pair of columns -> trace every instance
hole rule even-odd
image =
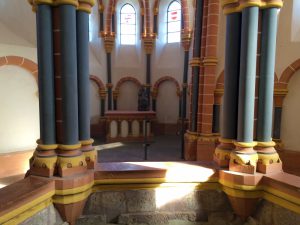
[[[36,0],[31,2],[36,13],[37,31],[38,66],[39,86],[40,124],[40,138],[35,152],[30,164],[30,174],[51,177],[49,176],[58,175],[62,177],[83,172],[88,168],[93,168],[96,158],[96,153],[92,145],[93,141],[90,137],[90,131],[89,68],[89,15],[91,8],[94,4],[94,0],[71,0],[67,1],[63,0]]]
[[[258,171],[263,173],[267,173],[276,170],[281,170],[281,161],[274,147],[276,143],[272,141],[272,125],[273,103],[274,75],[278,8],[282,7],[282,1],[270,1],[258,0],[254,2],[246,1],[239,1],[238,4],[224,1],[223,8],[226,15],[226,39],[224,81],[223,114],[221,125],[221,132],[220,145],[216,148],[214,158],[217,163],[222,167],[228,167],[232,171],[248,173],[252,174]],[[255,88],[258,88],[258,106],[257,137],[254,137],[254,119],[255,97]],[[256,78],[257,44],[260,41],[261,47],[261,54],[259,68],[259,80],[258,87],[256,87]],[[261,10],[261,40],[258,39],[258,34],[259,14]]]

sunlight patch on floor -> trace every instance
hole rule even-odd
[[[101,150],[112,149],[119,147],[121,147],[125,145],[124,143],[120,142],[116,142],[112,143],[105,144],[94,146],[96,150],[100,150],[101,152]]]

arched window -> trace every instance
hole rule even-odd
[[[124,4],[126,5],[123,5],[120,11],[120,41],[121,45],[135,45],[136,43],[136,14],[135,10],[133,6],[129,4]]]
[[[179,2],[177,1],[173,1],[169,4],[168,8],[167,27],[167,42],[169,43],[180,42],[181,26],[181,6]]]

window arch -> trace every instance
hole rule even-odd
[[[121,45],[135,45],[136,43],[136,12],[133,6],[127,3],[121,7],[120,14],[120,41]]]
[[[178,1],[174,0],[169,4],[167,12],[167,42],[169,43],[180,42],[181,34],[181,5]]]

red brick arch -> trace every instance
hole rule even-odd
[[[126,82],[132,82],[134,83],[140,88],[142,85],[140,81],[133,77],[127,76],[128,77],[124,77],[119,80],[116,85],[115,91],[119,91],[121,86]]]
[[[162,83],[163,83],[167,81],[173,82],[175,84],[178,96],[181,92],[180,91],[180,86],[177,80],[174,78],[170,76],[165,76],[163,77],[162,77],[156,81],[153,87],[153,89],[157,91],[158,93],[159,87]]]
[[[90,78],[90,80],[95,82],[100,92],[101,91],[105,91],[105,87],[101,79],[94,75],[90,75],[89,80]]]
[[[0,57],[0,66],[9,65],[19,66],[20,67],[26,70],[32,74],[37,82],[38,82],[38,67],[36,63],[26,58],[17,56],[2,56],[4,57]]]
[[[287,86],[291,78],[292,78],[296,71],[300,69],[300,58],[299,58],[288,66],[283,72],[279,80],[278,84],[278,88],[287,89]]]

